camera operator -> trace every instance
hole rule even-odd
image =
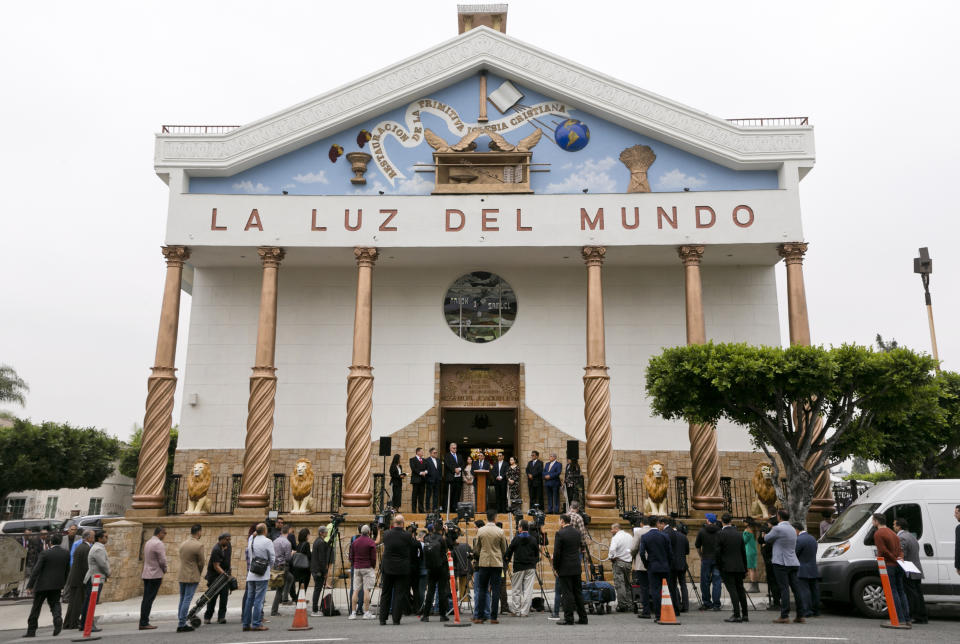
[[[757,538],[758,543],[761,549],[761,555],[763,559],[766,579],[768,588],[768,605],[767,610],[774,611],[779,611],[781,596],[780,588],[774,573],[772,561],[773,549],[772,543],[766,543],[766,536],[772,528],[779,521],[775,515],[760,525],[760,533]]]
[[[423,554],[428,580],[427,590],[422,609],[421,622],[428,622],[430,613],[434,604],[434,597],[438,595],[440,622],[449,621],[447,615],[447,595],[443,591],[443,586],[448,574],[448,563],[447,559],[448,543],[444,536],[444,525],[438,521],[433,526],[433,531],[425,535],[423,542]]]
[[[649,578],[647,568],[639,555],[639,551],[642,537],[648,532],[656,529],[656,516],[650,515],[645,518],[643,526],[634,530],[634,535],[631,547],[631,554],[633,558],[633,572],[634,582],[639,588],[641,610],[637,618],[650,619],[653,605],[649,589]]]
[[[525,617],[529,615],[533,592],[533,586],[536,575],[536,566],[539,559],[539,547],[538,538],[529,533],[529,523],[525,520],[519,520],[519,531],[508,546],[505,557],[505,562],[514,564],[511,579],[512,596],[510,603],[510,610],[519,617]]]

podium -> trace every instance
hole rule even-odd
[[[476,513],[479,515],[485,514],[487,507],[486,501],[487,483],[487,475],[490,470],[473,470],[475,481],[477,487],[476,492]]]

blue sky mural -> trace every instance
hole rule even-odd
[[[288,194],[311,195],[376,194],[429,195],[435,185],[432,167],[416,169],[417,164],[432,165],[432,149],[424,139],[422,130],[427,128],[453,145],[478,121],[479,76],[474,76],[344,131],[230,177],[200,177],[191,179],[189,192],[203,194]],[[533,151],[533,162],[550,171],[531,173],[531,187],[537,194],[578,193],[587,188],[592,193],[626,193],[631,173],[619,158],[621,151],[635,145],[648,145],[657,156],[647,173],[651,192],[707,191],[777,189],[776,171],[735,171],[595,117],[516,84],[523,97],[515,108],[504,115],[488,103],[489,124],[513,144],[540,127],[544,135]],[[579,120],[589,128],[589,143],[574,152],[565,149],[555,141],[554,130],[569,119]],[[355,186],[349,180],[354,176],[345,154],[361,150],[374,155],[366,173],[367,185]],[[505,80],[488,74],[488,91],[495,91]],[[362,129],[373,137],[361,148],[357,138]],[[342,147],[342,156],[331,162],[331,146]],[[487,137],[480,137],[478,150],[487,150]]]

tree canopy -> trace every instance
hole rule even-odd
[[[33,489],[46,490],[64,488],[98,488],[114,469],[114,463],[120,451],[120,441],[95,428],[79,428],[51,422],[35,425],[26,420],[16,419],[12,427],[0,428],[0,502],[11,492]]]
[[[29,391],[29,387],[26,382],[20,378],[12,367],[5,365],[0,365],[0,403],[7,402],[13,402],[23,406],[25,405],[25,393]]]
[[[123,448],[120,455],[119,470],[121,474],[132,478],[136,478],[139,464],[139,457],[142,444],[142,437],[143,427],[137,424],[128,442]],[[168,450],[167,471],[168,478],[173,471],[174,458],[178,440],[178,428],[175,426],[170,429],[170,438]]]
[[[893,419],[902,419],[917,391],[932,387],[934,359],[900,348],[882,352],[851,344],[833,348],[794,346],[788,348],[709,343],[664,349],[661,355],[652,357],[648,366],[646,386],[655,413],[667,419],[683,419],[690,422],[715,423],[723,418],[746,427],[755,445],[767,455],[778,479],[781,473],[774,452],[783,462],[788,488],[786,505],[792,516],[805,517],[811,503],[817,475],[851,456],[853,443],[868,433],[877,414]]]

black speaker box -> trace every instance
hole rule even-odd
[[[579,459],[579,440],[567,440],[566,459]]]
[[[379,438],[379,456],[385,457],[386,456],[391,456],[391,449],[392,437],[387,436]]]

